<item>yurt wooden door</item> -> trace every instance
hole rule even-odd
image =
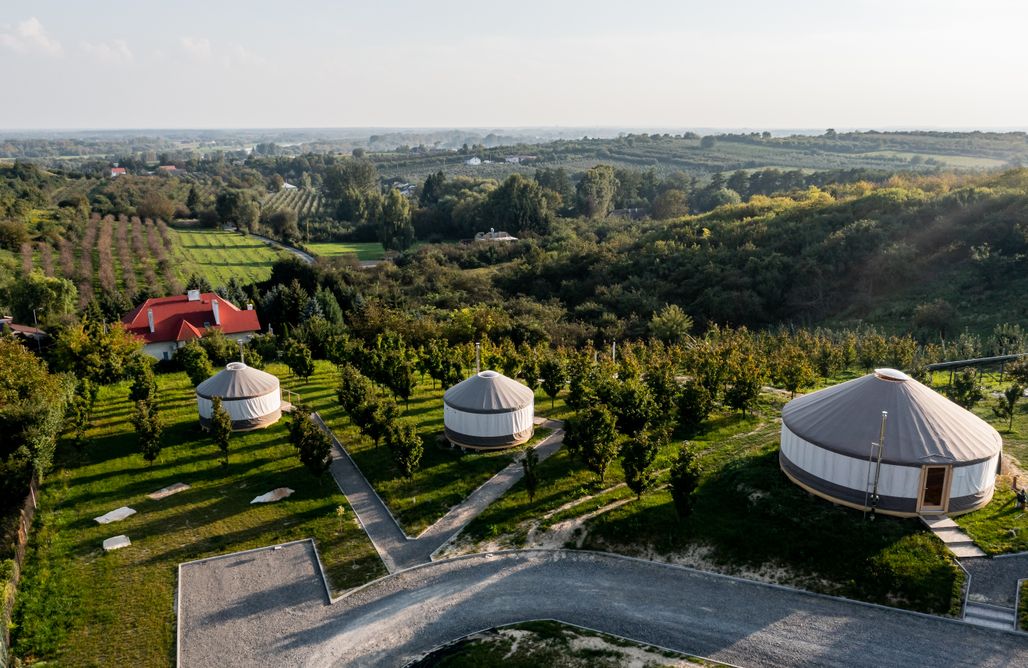
[[[946,512],[948,505],[951,474],[952,466],[923,466],[921,477],[921,492],[918,507],[918,512]]]

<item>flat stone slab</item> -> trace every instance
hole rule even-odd
[[[533,420],[533,425],[535,426],[539,426],[543,424],[547,421],[547,418],[543,417],[534,417]]]
[[[134,509],[127,507],[121,507],[93,519],[100,524],[107,524],[122,520],[136,513]]]
[[[130,539],[125,535],[118,535],[104,540],[102,545],[105,552],[109,552],[118,549],[132,545]]]
[[[274,502],[285,498],[294,493],[294,490],[284,487],[278,488],[255,498],[251,502],[251,504]]]
[[[983,557],[987,556],[985,552],[971,542],[961,544],[946,544],[946,546],[957,558],[968,558]]]
[[[183,491],[190,489],[189,485],[182,483],[175,483],[175,484],[165,487],[157,491],[147,495],[147,497],[153,500],[160,500],[177,493]]]

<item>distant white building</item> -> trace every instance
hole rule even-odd
[[[511,235],[505,231],[497,231],[492,228],[491,227],[489,232],[480,232],[475,235],[475,241],[490,242],[511,242],[518,241],[518,238]]]
[[[465,165],[477,166],[482,164],[482,160],[477,157],[473,157],[465,161]]]
[[[297,186],[289,183],[287,182],[283,182],[282,188],[286,190],[293,190],[297,189]]]

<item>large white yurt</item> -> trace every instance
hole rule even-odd
[[[966,513],[986,505],[992,497],[1002,446],[999,433],[983,420],[905,374],[893,369],[877,369],[874,373],[794,399],[782,411],[780,466],[790,479],[808,491],[839,504],[863,510],[875,505],[877,512],[901,516]],[[879,441],[885,411],[884,446],[880,454],[872,444]],[[873,502],[875,488],[879,500]]]
[[[450,388],[444,393],[444,415],[445,435],[450,442],[458,446],[483,450],[500,449],[519,445],[529,440],[533,434],[534,394],[530,388],[495,371],[487,370],[478,373]]]
[[[226,368],[197,386],[196,393],[200,421],[203,426],[209,424],[212,414],[212,399],[216,396],[221,398],[222,403],[232,420],[233,430],[248,430],[266,427],[277,421],[281,416],[281,397],[279,381],[274,375],[252,368],[241,362],[231,362]]]

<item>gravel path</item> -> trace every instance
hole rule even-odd
[[[281,243],[273,239],[258,235],[252,234],[249,236],[272,245],[282,250],[289,252],[308,264],[313,264],[315,260],[314,256],[298,249]]]
[[[1014,608],[1018,579],[1028,578],[1028,553],[1015,555],[986,558],[961,559],[961,563],[971,575],[971,585],[968,599],[978,602],[983,602],[1009,608]]]
[[[390,573],[431,561],[433,554],[447,542],[452,539],[473,519],[524,476],[520,463],[512,463],[484,483],[466,499],[416,538],[407,536],[388,508],[339,441],[318,414],[314,412],[311,419],[330,436],[333,442],[333,461],[330,472],[347,499]],[[556,421],[546,421],[540,426],[554,431],[535,448],[541,462],[559,449],[563,441],[563,423]]]
[[[232,665],[399,666],[446,642],[486,628],[533,619],[554,619],[697,655],[746,666],[1001,666],[1028,665],[1028,636],[989,630],[950,620],[810,594],[652,562],[591,552],[529,550],[477,555],[436,562],[391,575],[327,604],[320,576],[311,573],[313,546],[305,541],[277,550],[260,551],[181,566],[180,666]]]

